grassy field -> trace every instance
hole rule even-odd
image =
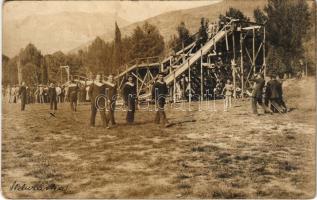
[[[153,123],[154,112],[136,112],[136,125],[125,125],[125,112],[117,112],[118,128],[102,129],[98,114],[97,127],[93,128],[88,127],[89,113],[89,105],[80,105],[77,113],[71,113],[68,104],[60,105],[55,118],[50,117],[48,105],[28,105],[25,112],[21,112],[18,105],[3,103],[2,132],[2,187],[3,195],[8,198],[173,198],[312,198],[315,194],[315,82],[313,78],[299,81],[285,81],[285,97],[287,105],[294,110],[286,115],[277,114],[256,116],[251,114],[250,104],[249,100],[234,102],[234,107],[228,112],[223,112],[223,103],[220,99],[216,103],[217,111],[197,111],[185,112],[168,110],[168,119],[176,124],[168,128],[163,128]],[[22,190],[12,189],[15,184],[30,186],[56,184],[60,190]]]

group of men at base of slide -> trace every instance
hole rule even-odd
[[[270,80],[266,82],[263,75],[264,74],[258,73],[255,78],[251,79],[251,81],[255,82],[251,97],[252,97],[252,101],[251,102],[253,114],[257,114],[258,116],[257,108],[257,104],[259,104],[263,109],[265,114],[266,113],[272,114],[273,112],[284,113],[288,112],[289,110],[286,105],[283,98],[283,94],[282,81],[279,76],[273,73],[270,76]]]
[[[263,74],[259,73],[253,78],[249,81],[254,82],[252,90],[252,94],[247,92],[251,99],[251,105],[253,114],[258,115],[257,106],[258,104],[263,108],[264,112],[270,114],[278,112],[279,113],[285,113],[289,111],[284,101],[283,96],[282,79],[277,75],[273,73],[269,76],[270,80],[265,81]],[[232,107],[232,99],[234,88],[233,84],[231,82],[229,78],[224,86],[222,92],[224,96],[224,111],[228,111],[228,109]]]

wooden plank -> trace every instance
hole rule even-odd
[[[199,49],[192,57],[190,57],[188,62],[186,62],[179,67],[175,72],[175,76],[176,78],[183,73],[200,58],[201,51],[200,53]],[[209,50],[213,47],[215,43],[220,41],[225,35],[227,30],[221,30],[223,31],[219,31],[214,37],[215,38],[210,40],[200,49],[202,52],[202,56],[203,55],[207,54]],[[170,74],[165,77],[165,81],[168,85],[169,84],[173,81],[173,74]]]

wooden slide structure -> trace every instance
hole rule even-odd
[[[190,70],[192,66],[197,65],[198,62],[201,62],[203,67],[210,67],[211,64],[203,63],[203,57],[210,56],[211,50],[216,50],[216,44],[225,39],[233,32],[234,22],[237,20],[230,20],[227,24],[223,26],[220,30],[203,45],[199,46],[197,40],[188,45],[179,51],[169,56],[163,60],[157,58],[156,62],[151,62],[147,59],[154,59],[152,58],[143,58],[139,60],[130,67],[124,71],[120,73],[115,77],[118,82],[120,89],[125,81],[127,75],[131,75],[136,78],[137,90],[137,94],[140,100],[150,98],[151,92],[150,93],[152,84],[155,80],[156,74],[163,71],[167,73],[164,79],[171,91],[170,93],[175,101],[175,94],[178,87],[179,91],[179,81],[180,77],[186,77],[187,81],[186,86],[183,86],[183,89],[190,87],[192,78],[200,78],[199,82],[204,79],[201,77],[195,77],[187,78],[192,75],[190,75]],[[140,73],[142,70],[147,72]]]
[[[203,43],[198,39],[192,39],[193,42],[184,47],[180,50],[172,53],[166,58],[156,57],[139,58],[135,59],[120,68],[125,70],[117,73],[115,79],[120,90],[130,74],[134,77],[137,89],[137,95],[139,100],[149,100],[151,95],[151,89],[159,72],[164,72],[166,75],[164,79],[169,88],[169,95],[174,102],[181,99],[190,101],[195,95],[203,99],[205,90],[214,88],[218,79],[217,71],[225,70],[218,67],[223,65],[217,65],[218,59],[226,57],[227,68],[225,69],[233,81],[234,88],[239,87],[242,92],[242,97],[247,84],[251,85],[249,80],[253,74],[260,71],[265,73],[266,66],[265,61],[265,26],[251,22],[247,22],[234,19],[230,19],[223,27]],[[256,64],[260,54],[263,55],[263,63],[259,68]],[[252,38],[252,52],[247,48],[251,45],[246,45],[245,40]],[[80,77],[73,77],[80,82],[89,82],[88,78]],[[261,44],[256,44],[255,37],[261,37]],[[212,87],[205,83],[209,81],[214,82]],[[195,37],[199,34],[195,33],[192,37]],[[236,97],[236,90],[234,90],[234,97]],[[226,47],[224,51],[223,45]]]

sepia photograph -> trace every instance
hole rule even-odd
[[[100,1],[23,1],[14,0],[2,2],[2,14],[1,177],[2,198],[11,199],[225,199],[313,199],[316,195],[316,38],[316,2],[312,0],[244,0]]]

